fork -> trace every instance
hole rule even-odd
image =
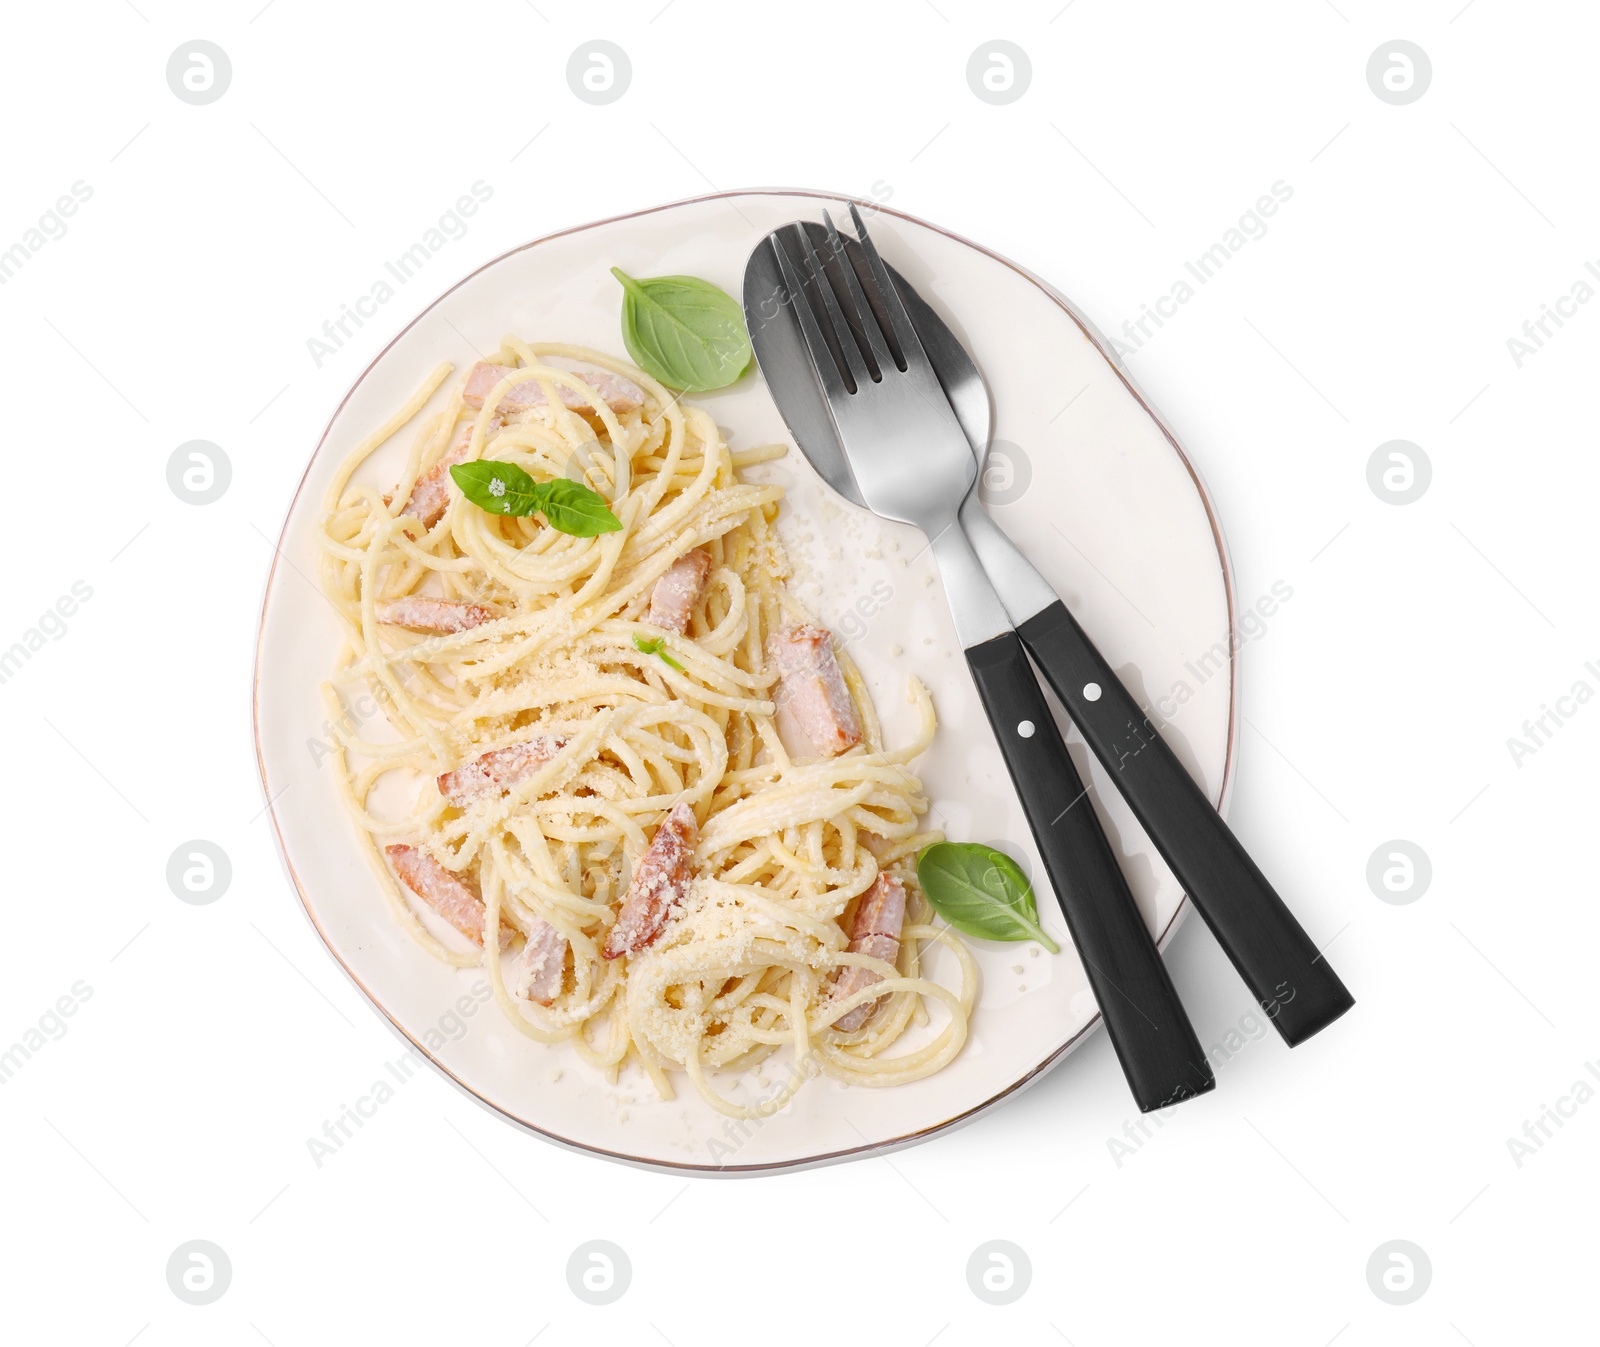
[[[976,460],[887,271],[852,204],[853,223],[869,265],[878,310],[889,319],[886,332],[852,267],[841,267],[845,293],[837,292],[805,229],[795,228],[800,256],[791,258],[781,230],[772,241],[815,374],[866,505],[881,516],[915,526],[929,538],[969,668],[1128,1083],[1142,1112],[1162,1108],[1213,1089],[1213,1073],[1066,748],[1006,610],[957,521],[975,480]],[[828,246],[842,254],[843,241],[826,214]]]

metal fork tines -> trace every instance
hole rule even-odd
[[[858,243],[869,267],[870,296],[830,216],[824,214],[829,252],[836,266],[826,267],[805,229],[793,225],[774,235],[774,249],[805,341],[840,438],[850,454],[864,494],[873,510],[924,528],[931,537],[949,527],[976,474],[976,462],[915,329],[855,206],[850,207]],[[906,454],[916,454],[917,471],[906,472]]]

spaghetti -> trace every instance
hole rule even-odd
[[[566,1042],[610,1079],[636,1061],[666,1099],[680,1070],[713,1108],[732,1117],[770,1116],[817,1072],[865,1087],[905,1083],[939,1070],[962,1049],[977,985],[972,958],[915,891],[915,853],[937,837],[919,822],[928,804],[908,764],[931,743],[936,721],[926,689],[909,681],[920,726],[910,744],[888,749],[866,688],[848,656],[837,657],[862,742],[830,757],[792,755],[780,735],[768,638],[808,620],[784,586],[789,566],[774,529],[782,488],[741,480],[741,468],[782,455],[781,445],[731,453],[713,420],[637,370],[589,349],[509,339],[422,420],[393,493],[360,471],[372,454],[421,413],[452,372],[446,363],[338,468],[324,507],[321,584],[346,623],[345,645],[323,695],[340,740],[334,756],[341,793],[397,921],[431,955],[457,967],[484,964],[498,1004],[518,1031],[542,1043]],[[569,536],[534,517],[506,517],[477,508],[444,480],[450,461],[509,461],[542,482],[569,476],[601,494],[623,528],[594,537]],[[692,810],[687,887],[653,944],[610,958],[605,945],[653,836],[677,804]],[[910,907],[898,943],[851,943],[851,922],[882,874],[906,884]],[[711,1077],[754,1068],[787,1045],[795,1057],[781,1084],[756,1104],[731,1101]],[[678,631],[651,623],[653,593],[672,567],[699,584]],[[361,738],[343,716],[342,694],[363,687],[380,701],[394,738]],[[954,990],[924,975],[931,942],[953,951],[960,981]],[[404,808],[379,808],[380,783],[406,783]],[[445,898],[422,904],[428,874]],[[447,932],[428,906],[468,935]]]

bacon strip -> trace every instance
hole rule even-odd
[[[703,549],[696,548],[674,562],[658,580],[652,590],[648,618],[650,624],[681,635],[686,629],[694,606],[703,592],[712,564],[711,556]]]
[[[637,952],[653,943],[685,896],[692,874],[692,854],[698,840],[698,827],[693,811],[686,802],[680,802],[667,814],[642,857],[602,951],[606,960]]]
[[[470,448],[474,422],[464,424],[451,448],[431,467],[420,475],[405,506],[399,513],[417,518],[426,526],[431,527],[444,513],[450,502],[450,466],[466,462]]]
[[[495,615],[490,609],[470,602],[415,595],[395,600],[380,602],[374,606],[378,622],[400,626],[413,631],[438,634],[449,634],[471,629],[494,619]]]
[[[486,909],[476,888],[471,882],[446,869],[424,851],[408,845],[388,845],[385,849],[398,876],[404,884],[459,931],[479,945],[484,943]]]
[[[892,965],[897,963],[906,904],[905,890],[900,880],[881,872],[873,886],[860,900],[854,918],[849,952],[870,955]],[[834,999],[839,1000],[863,990],[882,979],[877,972],[859,965],[845,965],[839,971],[834,984]],[[883,1002],[883,998],[856,1006],[834,1021],[833,1027],[841,1033],[851,1033],[861,1028]]]
[[[572,371],[597,392],[610,409],[618,415],[639,409],[643,405],[644,393],[638,386],[621,376],[598,370]],[[462,395],[463,404],[480,409],[501,380],[514,370],[480,361],[470,370]],[[545,391],[535,379],[526,379],[512,386],[497,405],[496,411],[503,416],[547,409]],[[594,411],[592,405],[582,393],[563,384],[557,384],[557,392],[566,407],[577,412]]]
[[[555,927],[539,918],[535,918],[523,949],[514,961],[512,989],[515,996],[546,1006],[551,1005],[561,992],[568,941]]]
[[[487,752],[438,777],[437,784],[441,794],[458,807],[463,807],[475,798],[491,792],[508,790],[537,771],[551,760],[567,742],[566,737],[541,736]]]
[[[862,730],[860,721],[832,648],[831,634],[819,628],[804,624],[770,635],[767,651],[781,678],[778,700],[790,713],[820,756],[832,757],[862,742]]]

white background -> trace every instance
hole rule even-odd
[[[362,5],[109,1],[11,12],[0,67],[7,145],[0,250],[11,246],[78,180],[94,194],[0,289],[11,494],[0,648],[82,580],[94,594],[0,690],[11,783],[0,1047],[21,1039],[78,982],[93,993],[0,1088],[6,1336],[20,1342],[172,1343],[812,1341],[842,1335],[896,1342],[1514,1343],[1592,1339],[1597,1101],[1580,1104],[1520,1166],[1506,1143],[1599,1063],[1591,867],[1598,704],[1589,702],[1519,766],[1506,741],[1581,678],[1596,690],[1593,379],[1600,305],[1584,306],[1518,367],[1506,342],[1600,259],[1590,6],[1304,0],[1219,6],[887,1],[778,9],[731,3]],[[319,945],[285,881],[263,814],[247,721],[252,642],[270,545],[312,445],[344,389],[401,323],[472,267],[541,233],[716,188],[790,184],[879,197],[1005,253],[1063,289],[1108,333],[1139,314],[1280,179],[1293,199],[1127,363],[1186,443],[1217,498],[1245,598],[1286,580],[1296,597],[1243,654],[1245,731],[1232,822],[1359,998],[1347,1019],[1291,1054],[1274,1036],[1248,1042],[1220,1068],[1218,1090],[1127,1142],[1131,1107],[1103,1034],[1033,1091],[961,1132],[891,1158],[768,1180],[684,1181],[563,1154],[500,1124],[432,1075],[414,1082],[320,1169],[306,1144],[400,1049]],[[494,198],[389,306],[317,369],[306,343],[478,179]],[[1203,1044],[1221,1044],[1253,1007],[1208,932],[1190,920],[1168,957]],[[563,75],[573,49],[599,36],[629,53],[632,86],[609,107],[580,102]],[[181,503],[165,480],[172,449],[200,437],[225,448],[234,477],[215,505]],[[594,1308],[568,1290],[567,1257],[590,1238],[626,1249],[633,1282],[616,1304]],[[222,847],[234,878],[211,906],[180,904],[166,884],[167,857],[193,837]],[[207,107],[180,102],[164,77],[169,54],[198,37],[229,53],[232,85]],[[167,1257],[192,1238],[221,1245],[233,1265],[226,1294],[197,1308],[168,1289]],[[1368,56],[1395,37],[1421,45],[1434,70],[1423,98],[1395,107],[1368,88]],[[1367,459],[1392,438],[1422,445],[1434,475],[1420,501],[1395,507],[1367,486]],[[1396,837],[1425,850],[1434,878],[1417,902],[1381,903],[1366,882],[1368,857]],[[1032,84],[1008,106],[984,103],[967,86],[968,56],[1000,37],[1029,54]],[[1390,1306],[1368,1288],[1368,1257],[1395,1238],[1426,1250],[1432,1283],[1412,1305]],[[1033,1284],[999,1308],[968,1290],[967,1258],[990,1238],[1027,1251]]]

